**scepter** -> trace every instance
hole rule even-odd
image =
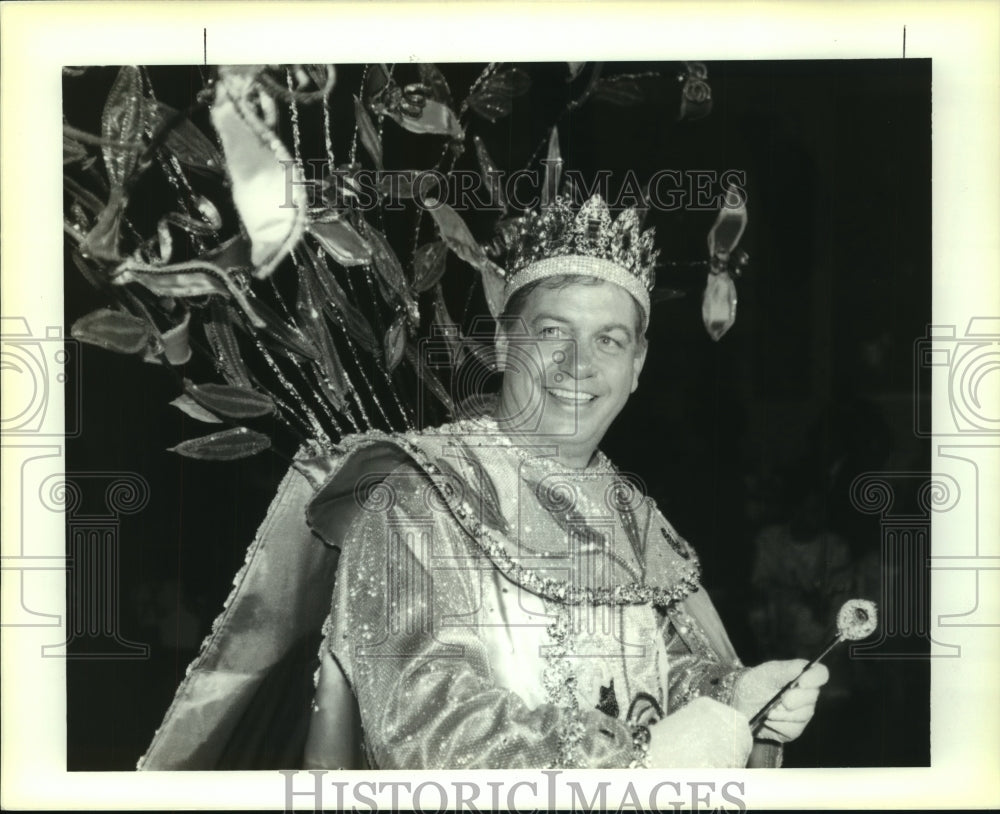
[[[779,703],[786,692],[796,687],[803,674],[824,657],[838,644],[844,641],[856,641],[866,638],[874,632],[877,626],[877,607],[873,601],[862,599],[851,599],[843,604],[837,615],[837,632],[821,653],[808,662],[794,679],[785,684],[750,720],[750,730],[755,733],[772,709]]]

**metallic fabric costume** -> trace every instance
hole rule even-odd
[[[139,766],[145,770],[234,768],[423,768],[622,767],[646,765],[635,735],[634,710],[648,703],[667,715],[661,727],[699,695],[728,703],[743,671],[706,592],[699,588],[699,560],[648,498],[598,452],[586,470],[565,469],[553,460],[554,446],[515,447],[488,417],[409,434],[373,433],[345,438],[339,455],[301,458],[285,478],[235,581],[233,592]],[[714,753],[699,739],[699,727],[685,727],[670,751],[672,766],[778,765],[781,749],[769,742]],[[715,725],[745,730],[746,721],[735,713]]]

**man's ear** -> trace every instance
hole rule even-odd
[[[648,347],[645,341],[637,352],[633,361],[633,379],[630,393],[634,393],[638,387],[639,375],[644,365]]]

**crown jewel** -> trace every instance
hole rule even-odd
[[[608,204],[596,193],[576,211],[569,199],[559,195],[551,205],[523,217],[509,257],[504,294],[504,304],[515,291],[536,280],[558,275],[577,274],[596,277],[622,286],[640,303],[647,323],[649,312],[649,292],[654,286],[657,251],[654,247],[654,229],[641,232],[639,215],[635,208],[627,208],[613,219]]]

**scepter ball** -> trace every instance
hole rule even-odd
[[[873,601],[862,599],[851,599],[843,604],[837,616],[837,627],[840,640],[854,641],[864,639],[873,633],[877,627],[877,607]]]
[[[751,731],[756,732],[762,725],[768,714],[781,700],[785,692],[798,686],[798,682],[804,673],[825,656],[838,644],[844,641],[865,639],[877,629],[877,608],[874,602],[864,599],[852,599],[845,602],[840,609],[837,616],[837,633],[823,651],[808,662],[794,679],[790,681],[775,694],[750,720]]]

